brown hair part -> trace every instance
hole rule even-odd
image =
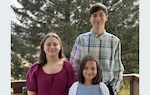
[[[95,3],[97,4],[93,4],[90,8],[89,12],[89,16],[90,18],[92,14],[100,10],[103,10],[107,17],[108,15],[108,10],[106,6],[104,4],[100,3]]]
[[[83,72],[84,69],[86,64],[89,60],[91,61],[95,61],[96,63],[97,71],[97,75],[95,77],[94,79],[93,77],[92,84],[97,84],[102,81],[102,73],[100,65],[102,64],[98,63],[97,59],[93,56],[91,55],[85,55],[82,59],[80,63],[78,74],[78,78],[79,82],[83,84],[85,81],[85,79],[82,72]]]
[[[41,66],[44,66],[47,62],[46,55],[44,51],[44,44],[47,38],[52,37],[56,37],[54,38],[58,39],[59,43],[61,48],[58,55],[58,59],[59,57],[60,59],[65,58],[65,55],[64,54],[62,42],[60,38],[56,33],[51,32],[49,33],[41,40],[40,45],[40,49],[39,60],[38,61]]]

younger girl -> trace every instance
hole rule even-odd
[[[86,57],[85,55],[81,61],[78,74],[78,81],[74,83],[71,87],[69,91],[69,95],[110,95],[109,92],[109,91],[107,87],[102,81],[102,75],[99,63],[98,62],[95,57],[94,57],[90,55],[86,55]]]
[[[27,73],[26,80],[26,84],[28,92],[28,95],[66,95],[68,94],[68,90],[75,80],[75,74],[73,69],[71,65],[68,61],[65,61],[65,57],[63,52],[63,48],[61,40],[56,33],[48,33],[42,40],[40,46],[40,51],[39,58],[38,62],[35,62],[29,69]]]

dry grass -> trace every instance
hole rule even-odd
[[[129,81],[122,81],[121,84],[120,90],[118,94],[119,95],[130,95],[130,86]]]

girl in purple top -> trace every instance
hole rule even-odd
[[[59,38],[57,34],[53,33],[48,33],[43,39],[41,42],[40,47],[40,53],[38,62],[35,62],[29,69],[27,73],[26,80],[26,84],[28,92],[28,95],[66,95],[68,94],[68,90],[72,84],[76,81],[75,78],[75,74],[73,69],[70,63],[69,62],[64,60],[65,58],[63,51],[62,43],[60,38]]]

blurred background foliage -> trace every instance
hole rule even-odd
[[[108,8],[108,14],[109,16],[108,21],[106,24],[106,30],[111,33],[119,37],[121,41],[122,47],[122,61],[125,68],[124,73],[139,73],[139,0],[127,0],[129,1],[123,0],[17,0],[19,6],[13,5],[12,3],[11,8],[15,15],[17,20],[11,20],[11,76],[13,80],[25,79],[26,73],[30,65],[36,61],[38,56],[39,50],[39,46],[40,42],[44,35],[50,32],[54,32],[58,34],[62,40],[65,51],[65,56],[69,59],[70,55],[75,39],[79,34],[84,33],[90,31],[91,27],[89,20],[88,14],[88,10],[91,4],[98,2],[105,4]]]

